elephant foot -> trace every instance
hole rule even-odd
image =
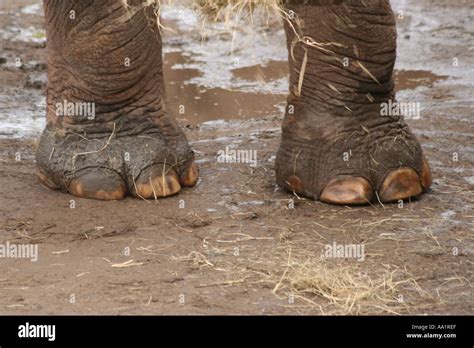
[[[350,205],[368,204],[374,202],[395,202],[418,196],[427,190],[432,182],[430,169],[418,142],[401,118],[381,117],[367,117],[362,119],[358,117],[333,117],[326,115],[317,118],[306,115],[287,116],[283,128],[283,137],[276,161],[277,185],[297,194],[327,203]],[[312,125],[305,120],[312,119]]]
[[[48,127],[43,133],[37,153],[37,175],[40,183],[52,189],[60,189],[78,197],[105,200],[122,200],[128,195],[144,199],[155,199],[170,196],[178,193],[182,187],[191,187],[196,184],[198,177],[198,170],[194,160],[193,152],[189,147],[186,139],[180,131],[174,132],[163,132],[155,128],[135,135],[123,135],[113,132],[107,135],[90,137],[73,132],[68,132],[61,129],[52,129]]]
[[[124,6],[121,1],[98,2],[72,1],[44,1],[48,39],[48,79],[46,104],[47,127],[42,134],[36,156],[39,181],[49,188],[62,190],[79,197],[107,200],[118,200],[130,196],[145,199],[155,199],[176,194],[183,188],[195,185],[198,178],[198,171],[194,161],[194,156],[185,136],[172,117],[168,115],[163,100],[165,95],[163,76],[161,33],[156,21],[157,5],[140,1],[129,1],[129,6]],[[63,21],[69,14],[72,5],[81,18],[80,25],[73,21]]]

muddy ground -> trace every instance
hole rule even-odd
[[[400,100],[421,102],[421,118],[406,120],[420,141],[433,171],[434,183],[429,194],[402,206],[394,205],[358,207],[334,206],[299,198],[278,189],[274,183],[274,161],[279,142],[282,107],[287,89],[284,36],[280,25],[273,21],[269,27],[237,28],[236,37],[216,27],[202,40],[195,16],[185,9],[169,8],[163,11],[164,23],[175,31],[165,33],[165,68],[169,106],[184,129],[197,155],[201,178],[196,188],[183,190],[178,196],[150,202],[130,198],[117,203],[80,199],[41,187],[36,180],[34,155],[37,137],[44,124],[44,87],[46,79],[46,49],[41,10],[37,0],[1,1],[0,7],[0,244],[36,244],[39,249],[39,260],[0,258],[0,314],[69,314],[372,314],[473,313],[474,193],[474,120],[473,116],[474,58],[474,8],[471,1],[451,0],[391,1],[398,17],[399,51],[396,75]],[[218,163],[216,154],[227,147],[258,151],[258,165]],[[325,246],[335,243],[364,245],[365,259],[324,257]],[[186,105],[185,114],[179,114],[179,105]]]

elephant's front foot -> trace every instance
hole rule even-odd
[[[48,43],[47,126],[42,135],[37,153],[38,176],[41,183],[51,188],[64,190],[78,197],[112,200],[122,199],[128,195],[145,199],[165,197],[178,193],[182,187],[195,185],[198,175],[192,152],[184,134],[167,112],[163,104],[164,97],[161,34],[155,19],[157,11],[156,5],[139,1],[130,1],[130,6],[124,6],[123,1],[108,1],[106,6],[100,2],[72,1],[44,1]],[[81,21],[68,20],[72,5]]]
[[[352,205],[376,202],[394,202],[418,196],[431,185],[431,175],[429,167],[418,142],[405,123],[399,118],[377,116],[357,117],[333,117],[326,114],[312,115],[303,112],[298,115],[287,115],[283,128],[283,137],[276,161],[276,175],[278,185],[297,194],[327,203]]]
[[[153,126],[136,134],[122,134],[112,127],[110,134],[106,134],[90,136],[60,129],[46,128],[42,136],[37,153],[38,177],[42,184],[53,189],[60,189],[78,197],[106,200],[119,200],[131,195],[138,198],[153,199],[170,196],[179,192],[181,188],[194,186],[198,178],[198,173],[193,154],[182,132],[167,132]]]

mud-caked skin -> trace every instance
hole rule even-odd
[[[388,0],[352,1],[291,1],[286,6],[290,15],[285,27],[288,43],[290,71],[290,93],[282,130],[282,141],[276,158],[276,175],[278,185],[298,194],[330,203],[343,204],[362,204],[372,202],[390,202],[417,196],[431,184],[431,175],[418,141],[408,128],[402,117],[381,116],[381,104],[395,98],[392,73],[396,57],[396,32],[395,19]]]
[[[162,68],[161,38],[153,6],[144,7],[142,1],[130,1],[127,8],[121,1],[109,0],[44,0],[48,48],[47,125],[42,135],[37,153],[38,177],[43,184],[51,188],[61,189],[81,197],[103,199],[122,199],[128,194],[142,198],[156,198],[176,194],[182,186],[193,186],[197,179],[197,170],[192,151],[184,134],[172,118],[168,116],[163,104],[164,94]],[[68,105],[84,105],[83,109],[73,109],[68,113]]]

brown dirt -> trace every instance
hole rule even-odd
[[[103,202],[76,198],[41,187],[35,178],[35,139],[0,138],[0,242],[39,244],[38,262],[10,258],[0,259],[0,314],[92,313],[115,314],[370,314],[473,313],[474,145],[472,111],[472,48],[466,47],[466,40],[472,44],[472,35],[467,28],[469,21],[459,20],[454,29],[439,25],[423,30],[407,23],[439,18],[444,10],[454,18],[474,15],[469,1],[454,6],[448,1],[420,1],[429,8],[428,13],[412,12],[400,24],[401,40],[411,40],[400,45],[401,68],[397,75],[400,91],[423,103],[422,120],[407,120],[419,138],[433,171],[434,183],[431,192],[408,204],[360,207],[339,207],[306,200],[278,190],[274,183],[274,156],[279,144],[281,116],[273,108],[284,97],[269,94],[261,98],[257,95],[250,99],[243,93],[235,98],[234,92],[204,91],[208,98],[194,103],[196,114],[212,113],[211,119],[235,119],[202,124],[192,119],[180,119],[197,154],[201,179],[195,189],[185,189],[177,196],[157,201],[144,201],[130,198],[120,202]],[[38,61],[38,66],[21,69],[0,67],[1,93],[7,88],[18,88],[18,103],[27,90],[44,88],[44,84],[31,84],[31,74],[45,69],[45,45],[19,43],[2,39],[0,55]],[[217,163],[216,154],[227,146],[258,151],[258,166]],[[322,258],[325,244],[364,244],[366,260]],[[455,76],[442,64],[450,64],[454,53],[464,65],[463,76]],[[272,68],[256,68],[268,79],[282,74],[282,64],[274,63]],[[179,72],[172,76],[169,64],[181,58],[178,54],[167,56],[168,83],[184,77]],[[40,25],[42,19],[34,15],[19,15],[22,26]],[[429,71],[413,63],[413,47],[424,41],[417,54]],[[239,69],[233,72],[243,78],[253,79],[253,69]],[[179,92],[169,84],[167,88],[171,105]],[[0,13],[1,29],[12,20],[10,15]],[[239,119],[239,109],[247,117],[250,109],[254,111],[253,118]],[[459,161],[453,161],[453,153],[458,153]],[[221,109],[214,108],[216,102],[221,103]]]

